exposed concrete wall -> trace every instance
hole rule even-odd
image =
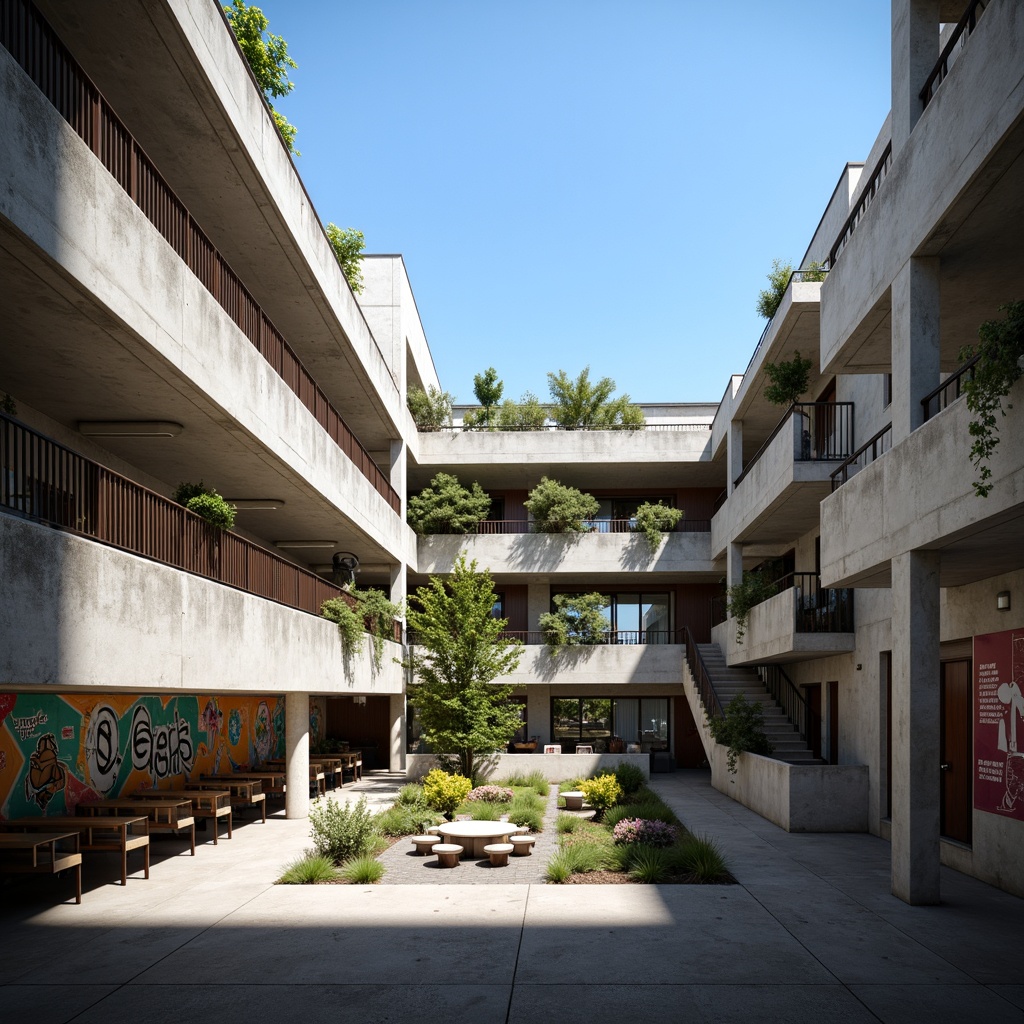
[[[538,753],[532,754],[514,754],[500,753],[489,759],[486,778],[500,780],[514,773],[529,773],[540,771],[548,781],[557,782],[589,776],[600,771],[612,771],[620,763],[631,764],[639,768],[649,777],[649,754],[586,754],[564,753],[560,755]],[[407,777],[411,780],[418,780],[437,765],[434,754],[409,754],[407,758]]]
[[[126,325],[139,338],[140,358],[156,365],[159,371],[208,397],[233,421],[236,431],[256,439],[260,449],[279,462],[284,473],[296,473],[359,528],[397,557],[410,557],[411,532],[323,429],[85,145],[20,71],[5,50],[0,49],[0,71],[9,100],[0,105],[0,128],[11,138],[33,138],[38,145],[23,148],[7,147],[0,157],[0,212],[62,268],[63,272],[108,315]]]
[[[40,687],[64,690],[77,687],[126,688],[135,691],[173,691],[299,692],[331,695],[400,693],[403,689],[403,670],[392,661],[401,655],[401,647],[387,640],[380,670],[373,668],[369,642],[362,656],[344,657],[337,627],[331,622],[101,544],[9,516],[0,516],[0,577],[4,582],[4,600],[0,605],[0,682],[13,688]]]
[[[556,683],[578,687],[583,684],[600,689],[645,686],[655,684],[679,686],[686,649],[681,645],[667,644],[663,645],[601,645],[590,647],[566,647],[553,652],[541,645],[525,646],[519,668],[513,673],[501,677],[496,681],[507,684]]]
[[[645,537],[639,533],[537,534],[483,535],[433,535],[419,538],[417,568],[420,573],[449,574],[460,553],[464,552],[493,574],[508,573],[540,573],[556,577],[573,577],[594,573],[658,572],[712,573],[716,569],[710,554],[710,533],[667,533],[658,549],[652,553]]]

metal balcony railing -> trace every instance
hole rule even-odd
[[[218,528],[173,501],[81,455],[7,415],[0,412],[0,512],[54,527],[317,616],[325,599],[340,597],[355,608],[359,601],[330,582],[233,533]],[[396,640],[401,638],[400,623],[396,623]]]
[[[976,27],[979,19],[987,7],[987,0],[973,0],[968,5],[919,94],[923,107],[927,107],[939,86],[947,75],[954,59],[954,52],[958,46],[963,47]]]
[[[833,492],[848,481],[851,477],[889,450],[892,444],[891,429],[891,423],[880,430],[852,454],[831,475],[831,486]]]
[[[682,631],[685,645],[687,663],[701,699],[705,713],[709,717],[722,717],[723,709],[720,701],[712,683],[711,678],[697,645],[691,633],[685,627]]]
[[[883,152],[858,200],[840,230],[830,251],[828,265],[834,269],[837,260],[855,231],[865,213],[877,194],[879,187],[889,171],[892,161],[892,145],[890,140]]]
[[[822,588],[819,575],[812,573],[793,573],[779,580],[777,584],[779,593],[791,587],[794,591],[794,625],[796,633],[846,633],[854,631],[854,592],[852,588]]]
[[[924,421],[928,420],[957,400],[963,393],[963,383],[974,378],[974,369],[980,358],[980,354],[975,356],[943,380],[940,385],[922,399]]]
[[[496,535],[539,534],[546,531],[537,530],[534,522],[529,520],[481,520],[472,532],[478,535]],[[617,533],[638,533],[635,521],[630,519],[594,519],[584,521],[585,532],[602,534]],[[671,532],[680,533],[699,533],[710,532],[710,520],[689,520],[684,518],[678,522]]]
[[[798,462],[817,461],[833,462],[848,459],[854,434],[854,403],[847,402],[794,403],[734,482],[735,487],[751,471],[779,434],[789,427],[793,434],[793,459]]]
[[[609,630],[602,633],[600,639],[593,643],[570,645],[576,647],[611,646],[641,646],[678,644],[683,643],[684,630],[623,630],[613,631]],[[501,635],[502,639],[514,640],[529,646],[538,646],[545,645],[547,641],[547,633],[539,630],[524,631],[514,630],[506,630]],[[412,631],[408,631],[408,643],[413,646],[418,642],[417,635]]]
[[[818,718],[814,713],[807,698],[796,686],[782,667],[777,664],[756,665],[756,670],[763,684],[774,699],[782,708],[787,717],[797,730],[802,740],[809,746]]]
[[[360,472],[397,513],[401,511],[400,498],[381,469],[374,462],[289,345],[188,212],[98,90],[29,0],[4,0],[0,5],[0,45],[7,49],[58,112],[75,131],[213,297]]]

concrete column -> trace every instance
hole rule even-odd
[[[389,770],[393,772],[401,772],[406,770],[406,736],[405,693],[389,695],[390,739]]]
[[[288,692],[285,697],[286,784],[285,804],[286,818],[307,818],[309,810],[309,694]]]
[[[940,869],[939,839],[940,819],[940,715],[939,552],[911,551],[892,558],[892,733],[893,757],[891,850],[893,894],[913,905],[927,905],[939,903]]]
[[[729,543],[726,550],[726,556],[727,560],[726,585],[730,587],[741,583],[743,570],[743,545],[739,543]]]
[[[553,742],[551,727],[550,698],[550,686],[540,684],[533,684],[526,687],[527,695],[527,721],[529,734],[539,736],[541,744]]]
[[[730,421],[727,439],[727,494],[732,495],[734,488],[734,482],[743,470],[743,422],[739,420]]]
[[[390,566],[390,600],[396,604],[403,604],[407,595],[407,579],[408,573],[406,564],[403,562]],[[403,627],[404,625],[404,615],[403,617]]]
[[[527,629],[533,631],[539,630],[539,617],[550,610],[550,585],[546,583],[541,584],[529,583],[528,588],[528,610]]]
[[[403,438],[390,440],[390,469],[389,482],[401,498],[401,512],[402,520],[405,521],[407,497],[407,445]]]
[[[923,422],[921,399],[940,382],[940,365],[939,259],[934,257],[916,258],[910,259],[898,273],[892,284],[891,336],[893,377],[892,418],[892,444],[898,444]]]
[[[892,7],[891,97],[893,155],[897,154],[909,137],[924,108],[919,94],[939,56],[940,0],[894,0]]]

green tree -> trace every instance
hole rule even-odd
[[[491,506],[491,499],[476,481],[472,482],[471,489],[464,488],[454,474],[438,473],[422,491],[408,502],[407,521],[418,534],[462,534],[474,532],[477,523],[486,518]]]
[[[472,780],[477,759],[504,748],[521,726],[519,705],[511,702],[511,687],[493,685],[496,678],[514,671],[521,658],[521,644],[501,637],[508,620],[493,617],[494,591],[490,573],[478,570],[476,561],[468,562],[462,552],[448,578],[431,577],[428,586],[418,588],[408,612],[408,625],[416,640],[406,665],[413,671],[413,681],[409,687],[409,701],[416,710],[426,740],[436,751],[458,755],[461,774]]]
[[[499,380],[495,368],[490,367],[482,374],[474,375],[474,395],[482,407],[483,423],[487,428],[491,428],[493,409],[500,402],[503,392],[503,382]]]
[[[554,533],[584,532],[590,529],[586,521],[595,518],[600,508],[598,501],[591,495],[543,476],[540,483],[531,490],[524,505],[533,518],[534,528],[539,533]]]
[[[793,272],[793,267],[789,262],[784,263],[779,259],[774,259],[772,263],[772,270],[767,276],[770,286],[760,292],[756,306],[757,312],[767,320],[772,320],[780,305]]]
[[[365,241],[363,233],[353,228],[342,228],[330,221],[326,227],[325,232],[340,267],[353,293],[358,294],[363,291],[363,280],[361,270]]]
[[[540,430],[544,428],[547,418],[547,411],[536,396],[527,390],[518,402],[508,399],[503,402],[500,408],[497,427],[501,430]]]
[[[580,595],[557,594],[552,598],[556,611],[542,614],[539,619],[539,625],[547,646],[554,648],[566,646],[589,646],[606,643],[611,625],[606,612],[609,605],[608,596],[594,592]]]
[[[800,352],[796,351],[792,360],[765,364],[765,374],[769,381],[764,390],[765,398],[773,404],[787,407],[797,402],[806,391],[809,385],[809,374],[812,367],[812,361],[801,357]]]
[[[451,425],[451,418],[454,395],[429,385],[426,391],[414,385],[407,389],[407,405],[419,431],[436,431]]]
[[[589,367],[585,367],[575,380],[568,376],[564,370],[547,374],[549,391],[555,404],[552,410],[552,416],[557,424],[565,429],[604,429],[624,425],[633,428],[643,424],[643,415],[639,407],[631,405],[629,395],[611,399],[616,387],[614,380],[606,376],[593,384],[589,377]]]
[[[268,20],[260,8],[248,5],[242,0],[232,0],[231,4],[223,9],[248,64],[271,109],[275,123],[290,152],[297,156],[301,155],[294,145],[297,129],[273,105],[272,99],[287,96],[295,87],[288,77],[289,70],[299,67],[289,55],[286,40],[268,32]]]

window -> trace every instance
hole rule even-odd
[[[571,752],[577,743],[587,743],[592,745],[596,753],[607,752],[611,738],[617,738],[628,744],[635,744],[644,752],[669,749],[669,698],[616,698],[572,697],[568,698],[553,698],[551,704],[552,741],[563,745],[563,751]]]
[[[675,642],[671,628],[670,597],[669,593],[623,592],[606,595],[605,617],[608,621],[608,642],[619,644],[662,644]],[[551,610],[556,611],[553,602]]]
[[[633,519],[639,506],[645,503],[661,503],[669,507],[675,507],[674,498],[662,496],[608,497],[598,497],[599,511],[593,522],[596,532],[631,532]]]

